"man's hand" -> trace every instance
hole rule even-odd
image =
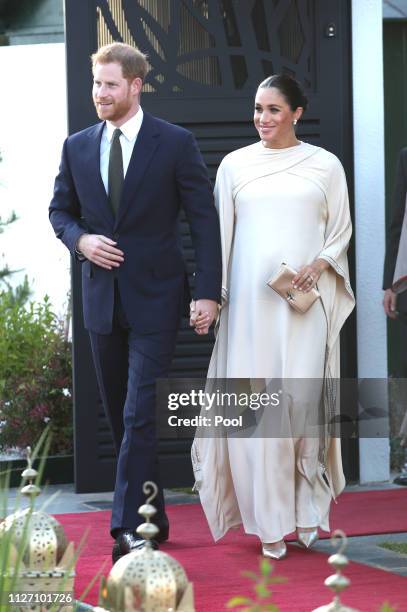
[[[76,246],[77,250],[83,254],[88,260],[103,268],[110,270],[119,267],[124,260],[124,252],[114,247],[117,243],[110,239],[102,235],[88,234],[82,234],[79,239]]]
[[[396,308],[397,294],[392,291],[393,290],[389,288],[385,290],[383,300],[383,305],[385,313],[388,317],[392,319],[396,319],[398,314]]]
[[[218,306],[217,302],[212,300],[201,299],[196,301],[192,301],[190,307],[191,312],[190,315],[190,326],[195,328],[196,333],[200,335],[208,334],[208,331],[210,326],[216,318],[218,311]]]

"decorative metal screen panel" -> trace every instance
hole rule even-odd
[[[144,89],[146,93],[168,96],[180,95],[213,97],[237,90],[251,92],[260,81],[270,74],[284,72],[291,74],[304,83],[309,91],[316,88],[315,53],[315,2],[311,0],[243,0],[142,0],[98,0],[96,8],[98,46],[115,41],[121,41],[137,46],[148,55],[151,67]]]

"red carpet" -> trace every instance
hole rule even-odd
[[[168,506],[168,513],[171,524],[171,542],[162,546],[162,550],[169,553],[182,563],[190,579],[194,584],[197,612],[217,612],[225,609],[225,602],[234,594],[252,595],[249,582],[240,576],[241,570],[256,570],[258,566],[259,552],[258,538],[244,535],[241,530],[232,532],[217,544],[213,544],[201,507],[197,504]],[[344,493],[332,509],[332,529],[341,528],[350,536],[380,533],[402,532],[407,530],[407,489]],[[323,582],[330,572],[325,554],[300,549],[295,546],[289,546],[289,554],[287,558],[275,564],[275,572],[287,578],[289,582],[274,586],[275,602],[282,611],[307,612],[318,606],[329,602],[333,598]],[[103,572],[106,576],[111,567],[110,556],[112,543],[108,535],[110,512],[100,512],[58,515],[58,519],[65,527],[68,538],[78,542],[89,527],[88,541],[77,565],[76,596],[80,595],[106,559],[108,561]],[[394,574],[351,562],[345,573],[352,580],[352,585],[343,597],[344,603],[365,612],[378,611],[384,600],[398,606],[397,611],[407,610],[407,580]],[[96,603],[98,587],[95,586],[85,600],[90,603]]]

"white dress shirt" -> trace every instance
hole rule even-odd
[[[136,140],[143,121],[143,111],[140,106],[137,113],[119,128],[122,132],[120,140],[122,151],[124,177],[125,177]],[[102,179],[105,187],[106,193],[108,193],[108,173],[110,149],[113,133],[116,128],[111,122],[107,121],[106,122],[101,139],[100,152],[100,170]]]

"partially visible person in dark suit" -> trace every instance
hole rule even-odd
[[[385,314],[393,320],[397,318],[407,324],[407,291],[403,284],[402,276],[403,274],[402,269],[406,245],[404,243],[407,238],[406,232],[402,232],[406,209],[407,183],[407,147],[400,151],[396,176],[396,181],[393,198],[393,206],[391,222],[388,230],[384,268],[383,283],[384,294],[383,303]],[[407,269],[407,260],[403,264]],[[396,271],[398,278],[395,278]]]
[[[400,343],[404,346],[399,356],[397,376],[405,378],[407,374],[407,352],[405,348],[407,341],[407,147],[400,150],[396,176],[396,181],[393,200],[393,208],[391,221],[388,232],[384,270],[383,287],[385,291],[383,301],[384,310],[387,316],[394,320],[398,319],[402,324],[400,331],[405,340]],[[407,448],[407,409],[399,433],[401,447]],[[398,484],[407,485],[407,478],[406,463],[404,469],[394,482]]]
[[[207,171],[193,135],[189,131],[154,117],[141,109],[139,98],[148,67],[145,56],[137,49],[122,43],[115,43],[101,48],[92,57],[93,77],[93,99],[100,123],[68,137],[63,147],[61,164],[49,210],[50,220],[56,234],[75,257],[82,261],[82,278],[84,321],[89,332],[97,378],[101,396],[112,431],[118,459],[110,533],[116,540],[113,550],[113,560],[146,543],[135,532],[142,520],[137,511],[144,501],[143,482],[153,480],[159,485],[155,522],[159,528],[158,541],[167,540],[169,528],[158,470],[155,412],[155,379],[167,376],[174,350],[177,331],[184,304],[190,301],[178,227],[178,214],[181,207],[185,210],[190,226],[196,260],[193,324],[197,333],[205,333],[217,314],[221,293],[221,256],[219,224]]]

